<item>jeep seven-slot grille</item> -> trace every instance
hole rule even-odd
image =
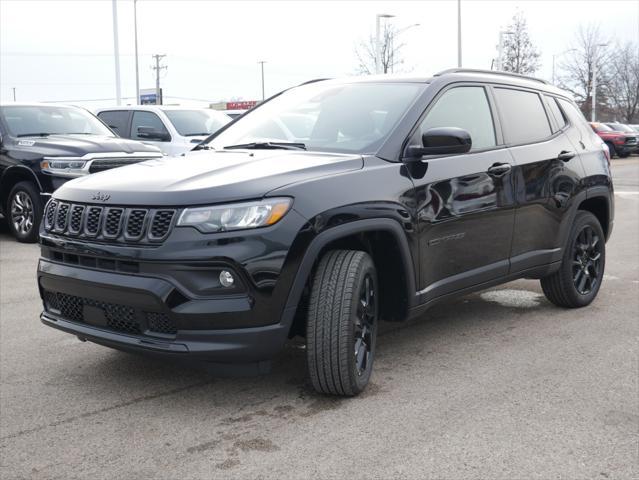
[[[94,205],[72,204],[52,199],[46,206],[44,224],[46,231],[51,231],[68,237],[87,238],[110,242],[123,242],[158,243],[165,239],[170,232],[176,218],[176,209],[155,209],[115,207],[109,207]]]
[[[44,296],[46,310],[67,320],[80,323],[85,323],[114,331],[132,334],[140,334],[147,332],[173,335],[177,334],[177,327],[175,323],[167,314],[155,312],[137,311],[134,307],[106,302],[59,292],[45,291]],[[85,309],[92,306],[93,311]],[[104,318],[95,318],[98,311],[98,317]]]

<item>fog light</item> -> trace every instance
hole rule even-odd
[[[234,282],[234,278],[230,271],[225,270],[221,270],[219,277],[219,280],[222,286],[225,287],[229,287],[233,286]]]

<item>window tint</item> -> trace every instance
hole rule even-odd
[[[129,114],[129,112],[125,111],[106,111],[98,113],[98,117],[120,136],[123,137],[127,137],[127,125]]]
[[[567,123],[567,121],[563,113],[559,107],[555,98],[546,96],[547,104],[549,108],[550,114],[554,117],[555,123],[558,127],[559,130],[563,128]]]
[[[506,144],[522,144],[540,141],[551,135],[550,125],[538,93],[500,88],[494,89],[503,125]]]
[[[418,137],[414,139],[415,144],[421,144],[421,135],[429,129],[437,127],[456,127],[464,129],[470,133],[472,141],[472,150],[487,148],[495,146],[496,142],[493,120],[484,87],[458,87],[449,90],[440,97],[424,119],[418,132]]]
[[[133,115],[131,134],[131,139],[141,139],[148,140],[147,138],[141,137],[137,134],[139,127],[150,127],[162,133],[168,134],[168,131],[159,117],[155,113],[143,111],[135,111]]]

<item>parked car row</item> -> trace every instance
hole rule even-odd
[[[11,233],[20,242],[36,242],[45,202],[54,191],[70,179],[121,166],[171,155],[180,155],[190,150],[208,136],[231,121],[230,117],[223,113],[207,109],[155,106],[118,107],[98,110],[97,117],[85,109],[73,106],[16,103],[0,106],[0,213],[5,216]]]
[[[639,151],[639,126],[633,126],[616,123],[605,123],[591,122],[590,125],[593,130],[605,143],[608,147],[611,157],[617,156],[621,158],[626,158],[631,154]]]

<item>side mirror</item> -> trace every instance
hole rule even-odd
[[[141,126],[137,128],[137,136],[144,139],[155,140],[166,141],[170,140],[170,136],[168,133],[162,132],[153,127]]]
[[[409,146],[407,150],[408,156],[414,158],[420,158],[425,155],[437,155],[460,154],[467,153],[472,148],[472,140],[469,132],[463,129],[455,127],[436,127],[428,130],[422,134],[422,146]]]

